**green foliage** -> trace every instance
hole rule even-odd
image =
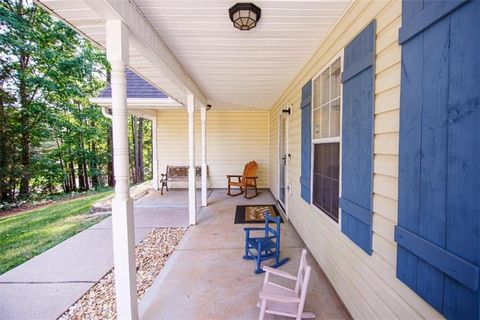
[[[100,108],[91,104],[89,99],[96,96],[106,84],[109,67],[105,54],[60,21],[55,21],[42,9],[25,0],[1,0],[0,5],[0,201],[7,202],[29,199],[36,194],[44,195],[61,191],[66,193],[100,188],[108,183],[112,185],[111,121],[103,116]],[[145,164],[151,168],[151,142],[147,140],[140,152],[145,155]],[[146,120],[143,131],[146,138],[151,134],[151,126]],[[147,170],[147,177],[151,176],[151,170]]]
[[[61,202],[20,214],[4,218],[0,218],[0,253],[0,274],[5,272],[41,253],[79,232],[99,222],[107,216],[102,216],[90,217],[87,215],[93,203],[110,195],[112,191],[108,191],[72,200]]]

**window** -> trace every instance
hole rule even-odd
[[[313,82],[313,130],[312,134],[313,148],[313,176],[312,201],[315,206],[334,220],[338,222],[339,215],[338,211],[339,193],[340,128],[341,85],[340,74],[341,76],[341,60],[339,57],[319,75]]]
[[[320,209],[336,221],[338,221],[338,209],[339,187],[339,142],[334,143],[319,143],[314,145],[314,161],[313,198],[313,203]]]

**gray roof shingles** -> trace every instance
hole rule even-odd
[[[126,72],[127,82],[127,98],[150,98],[154,99],[161,98],[169,98],[166,94],[156,88],[133,72],[127,68]],[[98,98],[111,98],[111,86],[109,85],[99,94]]]

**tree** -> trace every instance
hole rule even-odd
[[[110,120],[103,116],[100,108],[91,104],[89,100],[97,95],[109,81],[109,66],[104,53],[59,21],[53,21],[48,13],[26,0],[1,0],[0,5],[0,191],[1,201],[15,201],[17,197],[24,198],[58,192],[84,191],[106,185],[113,186],[112,130]],[[148,144],[152,126],[148,122],[136,117],[132,122],[132,180],[135,184],[151,177],[151,148]]]
[[[151,145],[152,141],[151,136],[152,133],[151,128],[151,121],[132,115],[129,119],[130,134],[129,138],[130,150],[130,166],[131,180],[133,184],[141,183],[146,180],[150,180],[153,176],[152,169],[152,150]]]
[[[88,149],[96,138],[97,126],[110,126],[101,115],[100,110],[89,103],[88,98],[95,96],[104,85],[104,74],[108,66],[104,54],[60,22],[54,22],[48,14],[28,1],[5,0],[0,5],[0,55],[1,59],[0,80],[0,121],[2,125],[0,132],[0,185],[2,199],[9,198],[19,183],[19,197],[26,197],[30,195],[32,185],[41,184],[54,185],[60,178],[66,190],[76,189],[75,164],[76,163],[80,187],[84,189],[89,189],[88,164],[94,163],[95,173],[98,177],[98,164],[106,158],[104,154],[98,154],[97,150],[104,152],[95,141],[95,153]],[[12,164],[20,164],[16,170]],[[101,139],[105,145],[105,135]]]
[[[8,71],[4,89],[14,98],[13,105],[14,109],[9,116],[16,118],[14,129],[20,140],[18,155],[21,167],[20,190],[20,196],[28,195],[31,176],[31,147],[37,147],[44,136],[43,132],[47,130],[42,119],[45,115],[46,101],[50,92],[57,88],[50,78],[51,74],[58,72],[56,69],[58,60],[71,49],[65,45],[75,37],[74,32],[50,21],[50,17],[44,12],[26,1],[7,1],[3,2],[0,13],[2,20],[3,37],[0,43],[3,63]],[[33,24],[37,28],[31,28]]]

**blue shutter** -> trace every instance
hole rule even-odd
[[[304,85],[302,89],[301,110],[301,174],[300,178],[301,192],[301,196],[306,202],[311,203],[311,131],[311,98],[312,88],[311,81],[310,81]]]
[[[344,51],[344,70],[342,76],[343,89],[342,126],[342,193],[340,201],[340,206],[342,210],[341,223],[342,232],[367,253],[371,255],[372,247],[372,195],[373,149],[374,84],[375,34],[375,21],[372,21],[356,38],[351,41]]]
[[[399,185],[398,223],[395,232],[395,239],[397,243],[397,277],[437,310],[450,319],[479,319],[480,211],[480,3],[476,1],[403,1],[402,27],[399,34],[402,53],[400,120]]]

